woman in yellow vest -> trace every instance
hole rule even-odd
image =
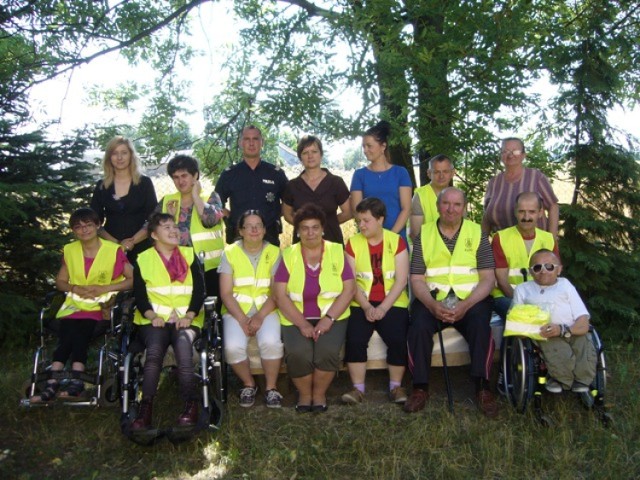
[[[210,196],[203,195],[199,177],[199,167],[196,159],[186,155],[177,155],[170,160],[167,165],[167,170],[178,191],[163,197],[155,212],[171,213],[180,231],[179,246],[192,246],[196,256],[204,266],[206,290],[208,295],[219,296],[219,287],[217,270],[224,247],[223,223],[222,219],[225,215],[218,193],[212,192]]]
[[[148,232],[154,243],[153,247],[140,254],[134,272],[134,291],[137,309],[134,318],[134,323],[139,326],[138,335],[146,349],[142,390],[142,399],[138,415],[131,425],[132,431],[150,428],[151,424],[153,400],[157,390],[164,357],[168,346],[172,344],[177,364],[177,370],[181,396],[185,403],[184,409],[178,418],[178,424],[182,426],[196,425],[198,417],[198,394],[192,359],[192,345],[203,324],[204,316],[202,307],[205,293],[201,266],[192,248],[179,246],[180,232],[171,214],[154,213],[149,220]]]
[[[257,391],[257,386],[251,374],[247,351],[249,337],[256,336],[266,382],[265,403],[268,408],[281,408],[282,395],[275,389],[283,355],[279,317],[272,296],[272,278],[280,256],[280,249],[264,240],[266,229],[263,215],[257,210],[247,210],[239,219],[237,229],[241,239],[226,247],[218,270],[220,275],[220,292],[223,303],[222,314],[224,325],[224,338],[225,358],[243,384],[240,394],[240,407],[250,407],[254,404]]]
[[[131,289],[133,282],[133,271],[123,251],[118,244],[99,238],[98,231],[101,222],[97,213],[89,208],[82,208],[75,211],[70,217],[69,224],[77,240],[65,246],[62,264],[56,278],[56,288],[61,291],[68,292],[65,300],[57,315],[59,321],[58,344],[53,356],[51,371],[62,371],[66,363],[70,358],[72,371],[81,372],[85,370],[88,346],[96,330],[102,327],[103,318],[101,305],[107,302],[116,291]],[[38,395],[31,398],[31,402],[48,402],[55,399],[60,386],[58,380],[53,379],[48,382],[46,388]],[[84,389],[84,383],[76,378],[70,381],[66,390],[60,396],[78,397]]]
[[[387,361],[389,372],[389,399],[395,403],[405,403],[407,393],[401,385],[407,363],[407,331],[409,323],[407,286],[409,269],[409,257],[406,244],[400,236],[382,227],[387,209],[379,198],[370,197],[361,201],[356,207],[356,221],[361,233],[351,237],[346,247],[347,259],[355,273],[357,285],[355,297],[351,304],[351,315],[347,330],[345,358],[353,386],[352,390],[342,395],[342,401],[349,404],[358,404],[364,400],[367,353],[367,346],[375,329],[387,346]]]
[[[299,394],[296,410],[300,412],[325,412],[327,408],[326,392],[340,366],[340,351],[344,343],[349,315],[349,304],[355,292],[354,274],[346,261],[342,245],[323,240],[324,212],[315,204],[305,204],[294,214],[294,230],[301,241],[285,249],[274,278],[274,298],[279,309],[287,370]]]

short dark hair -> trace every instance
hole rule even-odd
[[[455,164],[451,158],[444,154],[437,154],[429,159],[428,163],[429,167],[427,168],[432,169],[434,164],[434,163],[448,161],[453,169],[454,167],[455,169]]]
[[[174,216],[168,213],[155,212],[150,215],[147,226],[147,231],[150,238],[151,235],[160,225],[169,221],[175,222]]]
[[[180,154],[175,156],[168,162],[167,167],[167,171],[169,176],[173,176],[174,173],[179,170],[185,170],[189,173],[194,176],[199,173],[199,165],[197,160],[191,156],[185,155]]]
[[[253,215],[258,216],[261,220],[264,226],[266,227],[266,223],[264,217],[260,211],[258,210],[248,210],[243,213],[242,214],[238,220],[237,227],[238,231],[244,228],[245,219],[249,216]]]
[[[257,131],[262,139],[263,137],[263,135],[261,129],[256,126],[257,125],[251,124],[250,125],[243,127],[240,133],[240,136],[241,138],[245,130],[257,130]]]
[[[303,150],[312,145],[316,144],[322,156],[323,154],[323,148],[321,140],[317,137],[312,135],[304,135],[299,139],[297,147],[297,157],[301,160],[301,155]]]
[[[509,137],[502,139],[501,144],[503,147],[505,143],[509,141],[515,141],[519,142],[523,153],[525,153],[526,152],[524,143],[522,139],[518,137]]]
[[[320,207],[315,204],[311,203],[305,203],[301,208],[296,211],[294,215],[293,223],[294,231],[297,232],[301,222],[306,220],[315,219],[319,220],[323,228],[324,228],[326,221],[326,216],[324,212]]]
[[[374,197],[369,197],[362,200],[356,207],[356,213],[363,213],[369,211],[374,218],[378,219],[382,218],[386,218],[386,207],[384,203],[378,198]]]
[[[87,207],[83,207],[74,211],[71,215],[69,219],[69,225],[72,230],[76,226],[81,222],[91,222],[99,226],[102,224],[101,220],[99,216],[93,209]]]

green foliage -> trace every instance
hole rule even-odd
[[[51,288],[60,263],[61,248],[69,239],[69,230],[66,223],[69,214],[79,206],[86,205],[90,196],[88,170],[89,166],[81,160],[88,143],[81,132],[78,137],[54,143],[45,141],[38,132],[19,134],[14,125],[5,121],[0,121],[0,282],[3,286],[2,297],[0,304],[0,343],[24,341],[24,333],[34,329],[35,325],[25,321],[16,321],[32,313],[34,307]]]
[[[349,170],[355,170],[366,165],[367,161],[362,149],[360,146],[348,149],[345,153],[343,161],[344,169]]]

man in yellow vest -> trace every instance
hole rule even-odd
[[[523,192],[516,197],[515,214],[517,221],[516,225],[499,231],[492,237],[492,248],[496,267],[495,274],[498,288],[493,293],[495,303],[494,309],[504,321],[511,303],[515,287],[526,280],[526,276],[532,254],[541,249],[547,249],[553,252],[559,258],[557,241],[551,233],[537,228],[537,222],[544,214],[542,198],[535,192]]]
[[[410,221],[410,236],[413,240],[418,235],[423,224],[437,220],[439,215],[437,210],[436,203],[437,196],[443,189],[452,185],[452,181],[455,174],[455,169],[452,160],[445,155],[440,154],[433,157],[429,160],[429,166],[427,173],[431,181],[427,184],[416,189],[412,201]]]
[[[411,307],[411,322],[408,333],[409,366],[413,376],[413,391],[404,406],[405,412],[416,412],[424,408],[428,397],[429,374],[433,345],[433,336],[439,327],[454,326],[468,341],[471,359],[471,375],[475,381],[477,402],[482,413],[493,418],[498,412],[496,400],[487,386],[493,359],[494,345],[490,325],[493,303],[490,293],[495,284],[494,261],[489,240],[481,231],[480,225],[464,218],[467,202],[464,192],[452,186],[440,191],[437,201],[439,220],[424,225],[415,240],[410,270],[410,281],[415,298]]]
[[[167,172],[172,179],[178,191],[163,197],[156,211],[172,215],[180,231],[179,246],[192,246],[194,252],[203,267],[207,295],[219,296],[219,283],[217,270],[224,249],[223,226],[222,219],[225,215],[219,195],[213,191],[209,197],[203,194],[199,178],[200,174],[197,159],[186,155],[176,155],[167,163]]]

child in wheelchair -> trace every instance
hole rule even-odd
[[[137,308],[133,321],[138,327],[138,336],[146,349],[142,386],[142,399],[138,413],[129,428],[133,431],[143,431],[151,429],[153,399],[157,391],[165,353],[171,343],[176,357],[180,394],[185,403],[184,411],[179,416],[177,422],[179,426],[194,426],[198,419],[198,393],[192,358],[192,346],[202,327],[204,319],[203,306],[205,290],[203,273],[192,247],[179,247],[180,233],[171,214],[154,213],[149,220],[148,231],[155,245],[139,255],[134,273],[134,291]]]
[[[535,305],[550,313],[550,322],[540,327],[540,335],[547,340],[538,342],[548,371],[548,376],[545,387],[549,392],[556,393],[570,390],[576,393],[586,393],[596,374],[597,354],[593,343],[588,337],[590,316],[576,289],[566,278],[558,278],[562,271],[562,266],[557,256],[550,250],[543,249],[536,252],[531,258],[529,269],[533,279],[517,286],[514,292],[513,305],[522,304]]]
[[[120,246],[98,237],[98,231],[101,222],[97,213],[88,208],[81,208],[72,213],[69,223],[76,239],[64,247],[62,264],[56,278],[56,289],[67,293],[65,300],[56,316],[59,322],[58,343],[53,355],[52,372],[62,372],[67,361],[71,359],[71,368],[73,372],[84,372],[88,354],[88,346],[94,335],[97,323],[103,321],[103,309],[114,297],[115,292],[131,289],[133,284],[133,270]],[[40,393],[29,398],[31,403],[51,402],[55,399],[60,388],[59,379],[51,378]],[[84,383],[79,378],[73,378],[60,396],[70,398],[79,397],[84,389]]]

